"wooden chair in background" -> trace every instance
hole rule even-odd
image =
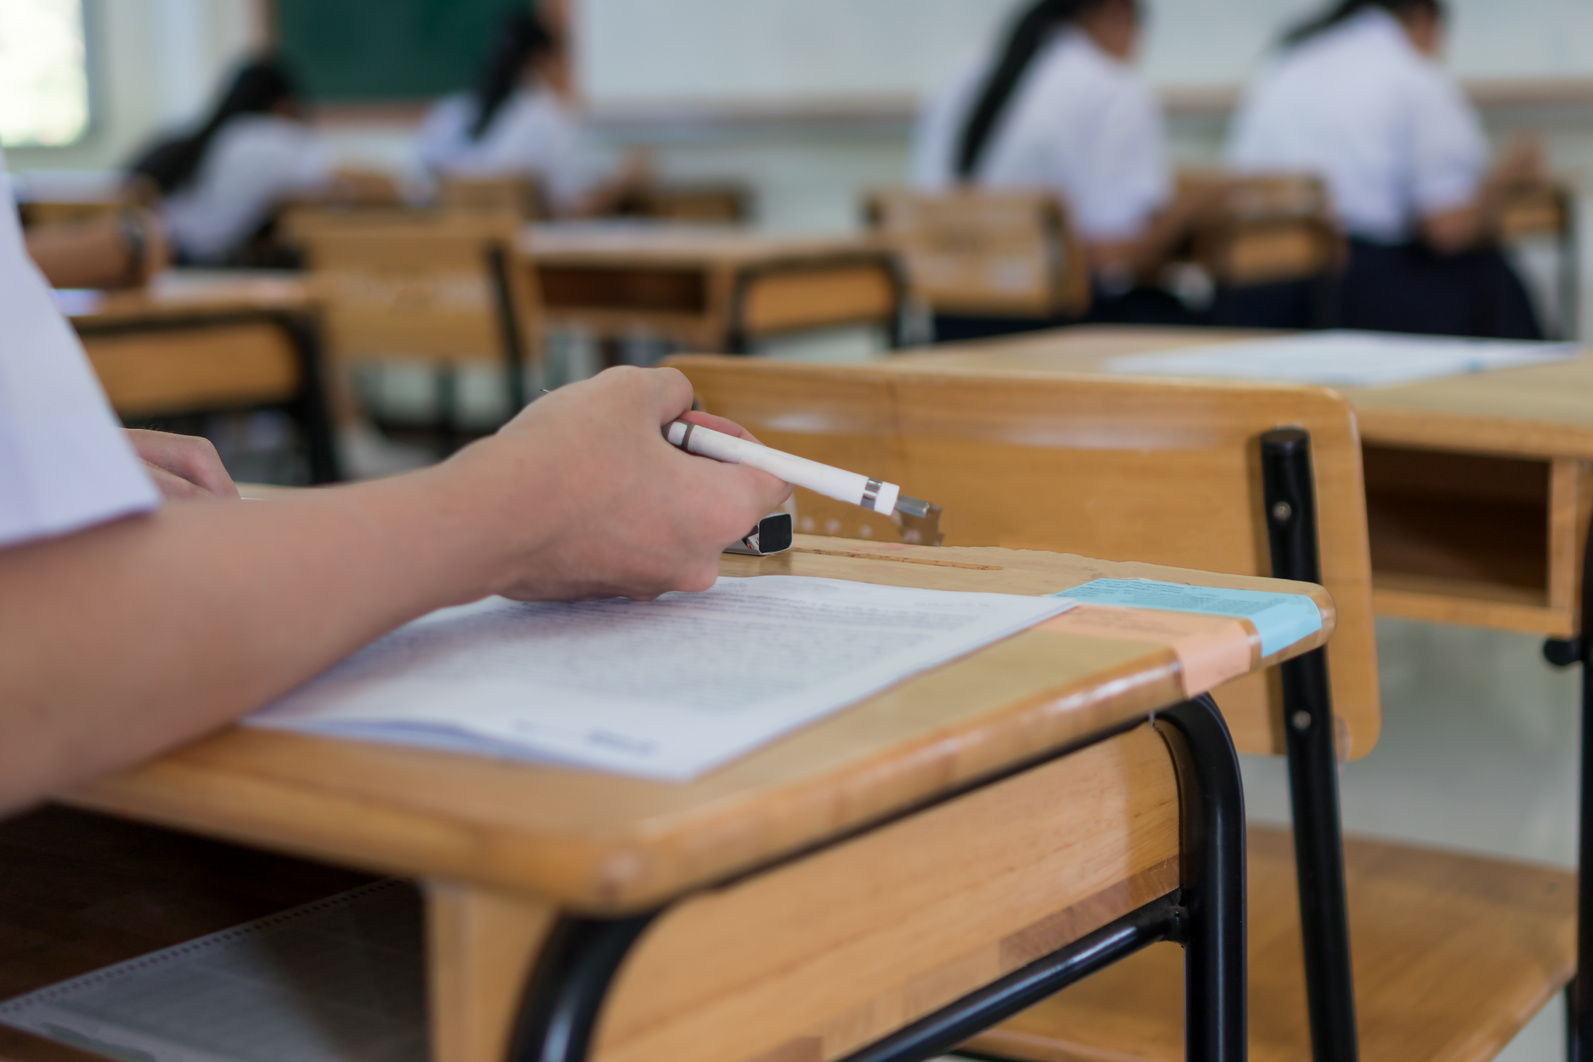
[[[1560,338],[1574,339],[1578,336],[1579,286],[1579,252],[1576,232],[1575,189],[1560,181],[1547,180],[1519,186],[1508,195],[1495,222],[1499,240],[1507,246],[1542,240],[1552,241],[1555,249],[1556,273],[1557,332]]]
[[[770,445],[898,482],[906,493],[942,504],[948,544],[993,544],[1149,560],[1231,573],[1316,577],[1333,595],[1340,614],[1332,650],[1284,667],[1276,684],[1245,679],[1215,691],[1240,751],[1288,757],[1296,834],[1260,827],[1250,831],[1250,1058],[1263,1062],[1314,1056],[1317,1062],[1443,1060],[1490,1058],[1570,979],[1575,967],[1575,879],[1564,872],[1390,844],[1340,840],[1335,759],[1358,758],[1372,749],[1380,724],[1365,508],[1358,434],[1347,402],[1322,389],[923,369],[750,363],[695,356],[676,359],[708,411],[738,420]],[[970,1044],[975,1052],[1042,1062],[1178,1058],[1182,1052],[1181,1014],[1166,1002],[1180,975],[1169,956],[1155,948],[1052,998]],[[890,523],[799,491],[799,529],[828,534],[893,538]]]
[[[962,190],[946,193],[924,193],[897,188],[870,194],[864,212],[868,227],[896,248],[904,261],[912,297],[943,321],[953,318],[1032,319],[1038,328],[1060,317],[1076,317],[1088,311],[1092,300],[1091,278],[1082,243],[1070,224],[1065,206],[1049,192],[989,192]]]
[[[1198,222],[1183,256],[1206,273],[1215,289],[1213,316],[1220,324],[1265,326],[1276,324],[1321,327],[1334,323],[1333,281],[1346,261],[1346,245],[1334,219],[1326,187],[1317,177],[1301,174],[1236,176],[1181,173],[1179,185],[1188,188],[1213,179],[1231,183],[1213,210]],[[1281,290],[1293,290],[1292,320],[1274,321],[1267,318]]]
[[[512,176],[486,178],[444,177],[438,183],[437,202],[441,209],[474,213],[505,214],[526,222],[542,220],[549,217],[541,186],[533,178]]]
[[[457,424],[457,367],[463,363],[485,363],[503,366],[510,417],[527,403],[526,372],[535,365],[539,350],[539,318],[532,275],[517,266],[518,221],[504,216],[408,211],[354,215],[302,212],[294,217],[292,238],[300,247],[326,301],[328,348],[334,361],[347,369],[361,362],[399,359],[428,361],[438,365],[437,398],[442,430],[453,435]]]
[[[620,205],[619,215],[678,222],[701,222],[743,224],[752,218],[753,191],[745,185],[727,182],[681,183],[648,183],[629,193]]]

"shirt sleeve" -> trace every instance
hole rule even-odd
[[[1409,95],[1411,171],[1410,199],[1418,214],[1425,216],[1462,206],[1476,195],[1487,164],[1487,143],[1480,121],[1456,83],[1435,68],[1423,70],[1413,82]]]
[[[116,420],[71,327],[56,308],[44,278],[26,257],[14,203],[7,187],[0,184],[0,548],[72,531],[129,514],[151,511],[160,498]]]
[[[1136,238],[1171,194],[1163,146],[1163,129],[1159,106],[1147,87],[1134,83],[1121,84],[1098,114],[1089,148],[1083,155],[1088,160],[1073,191],[1074,209],[1080,231],[1087,242],[1115,241]]]

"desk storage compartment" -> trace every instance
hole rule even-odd
[[[628,269],[549,265],[536,269],[542,299],[548,308],[558,310],[618,310],[666,314],[701,315],[708,311],[708,277],[701,269],[641,268]]]
[[[1587,523],[1587,472],[1583,463],[1545,458],[1490,456],[1368,445],[1363,450],[1371,557],[1378,612],[1446,622],[1494,626],[1551,634],[1570,634],[1577,597],[1581,545]]]

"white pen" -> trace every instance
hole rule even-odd
[[[901,530],[904,542],[939,545],[939,506],[901,495],[899,486],[793,455],[678,419],[666,429],[667,440],[685,451],[727,463],[742,464],[770,473],[784,481],[839,501],[854,504],[892,518]]]

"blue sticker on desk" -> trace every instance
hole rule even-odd
[[[1247,619],[1259,633],[1263,657],[1270,656],[1321,630],[1321,614],[1315,602],[1307,595],[1183,585],[1149,580],[1098,579],[1053,596],[1110,605],[1219,615]]]

